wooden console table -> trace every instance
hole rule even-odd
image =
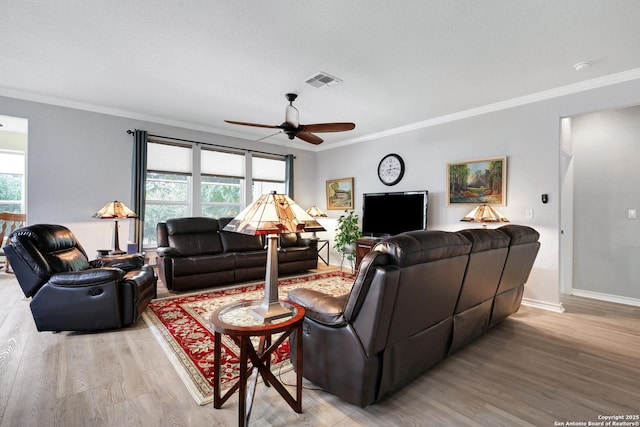
[[[373,238],[369,237],[362,237],[356,240],[356,258],[355,269],[358,270],[360,263],[366,254],[367,254],[371,251],[373,247],[380,239]]]
[[[303,307],[292,302],[280,300],[281,305],[292,310],[291,317],[277,319],[270,322],[262,322],[251,315],[250,311],[252,307],[261,305],[262,301],[241,301],[220,308],[213,312],[210,318],[214,333],[214,408],[219,409],[237,389],[239,393],[238,404],[239,426],[248,426],[258,375],[260,374],[266,386],[272,385],[295,412],[302,414],[302,323],[305,312]],[[296,380],[296,396],[295,399],[271,371],[270,360],[271,355],[287,337],[296,334],[296,361],[297,365]],[[222,397],[220,387],[221,343],[221,334],[227,335],[240,347],[240,371],[238,380]],[[251,341],[251,337],[259,337],[260,344],[255,349]],[[282,333],[274,343],[271,339],[272,334]],[[250,360],[252,367],[248,367]]]

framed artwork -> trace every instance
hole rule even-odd
[[[328,210],[337,210],[354,209],[354,196],[353,192],[354,184],[354,177],[349,178],[345,178],[330,180],[326,180],[326,202]]]
[[[447,164],[447,205],[472,204],[488,204],[498,206],[506,206],[506,157],[496,157],[458,162],[451,162]]]

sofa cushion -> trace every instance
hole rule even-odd
[[[511,239],[510,244],[512,246],[525,244],[534,243],[538,242],[540,234],[534,229],[530,227],[521,225],[510,224],[498,228],[498,231],[502,232],[508,235]]]
[[[223,249],[223,251],[228,253],[233,252],[255,251],[264,249],[264,245],[260,236],[258,235],[248,235],[240,233],[225,231],[223,231],[224,227],[234,218],[231,217],[225,217],[218,219],[220,231],[220,235]]]
[[[239,233],[222,231],[220,235],[224,252],[228,253],[261,250],[265,248],[259,235],[252,236]]]
[[[222,247],[219,234],[218,220],[212,218],[196,217],[191,218],[186,218],[170,219],[166,221],[169,246],[174,248],[182,256],[191,256],[222,253]]]
[[[481,252],[493,249],[504,248],[508,247],[510,242],[510,237],[506,234],[497,230],[487,229],[465,229],[458,232],[462,234],[472,243],[471,253]]]
[[[267,257],[267,252],[263,250],[259,251],[251,251],[237,252],[233,254],[235,261],[235,268],[238,269],[253,267],[266,267]]]
[[[503,270],[508,250],[510,239],[506,234],[496,230],[484,229],[471,229],[459,231],[473,243],[462,289],[459,296],[455,313],[460,313],[488,300],[492,299],[496,292]],[[458,324],[456,332],[467,333],[462,330],[467,327]],[[486,309],[490,313],[491,308],[490,304]]]
[[[298,233],[284,233],[279,235],[280,241],[280,247],[283,248],[293,247],[297,246],[299,237],[300,237]]]
[[[235,267],[235,259],[233,254],[218,254],[214,255],[205,255],[173,258],[173,277],[196,275],[229,270],[233,270]]]
[[[405,267],[409,266],[457,256],[466,255],[470,252],[472,244],[463,234],[450,232],[433,230],[426,231],[416,231],[403,233],[386,239],[376,244],[372,250],[389,254],[391,263],[401,267]]]

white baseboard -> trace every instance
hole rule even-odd
[[[602,293],[596,292],[577,289],[574,288],[570,290],[569,294],[577,296],[582,297],[600,300],[610,302],[640,307],[640,299],[633,298]]]
[[[528,306],[542,309],[559,313],[564,313],[565,309],[562,303],[551,303],[543,301],[535,300],[527,298],[522,298],[522,304]]]

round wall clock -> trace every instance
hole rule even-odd
[[[403,177],[405,169],[404,161],[398,154],[389,154],[383,157],[378,166],[378,176],[382,183],[389,186],[397,184]]]

